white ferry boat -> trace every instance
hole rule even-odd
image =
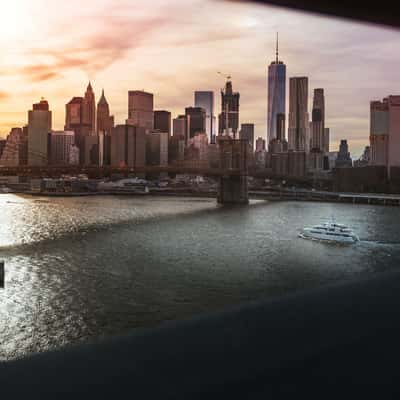
[[[323,224],[310,227],[305,227],[302,231],[299,236],[305,239],[318,240],[322,241],[326,241],[344,244],[351,244],[357,242],[359,239],[355,233],[350,229],[347,226],[333,222],[328,222]]]

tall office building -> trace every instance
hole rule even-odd
[[[101,132],[105,134],[110,134],[112,129],[114,126],[114,116],[110,115],[109,105],[105,97],[103,88],[102,94],[97,105],[97,135]]]
[[[83,97],[73,97],[66,105],[65,121],[65,125],[64,130],[67,131],[73,130],[75,134],[75,144],[79,149],[79,158],[80,164],[84,164],[85,148],[85,137],[91,135],[91,124],[86,122],[88,118],[85,118],[85,107],[88,105],[85,102]]]
[[[388,169],[388,174],[390,178],[390,168],[394,166],[400,166],[400,95],[392,96],[385,98],[381,101],[373,101],[370,105],[370,163],[373,165],[385,165]]]
[[[83,98],[83,123],[88,126],[88,135],[96,135],[96,109],[95,96],[90,82],[89,81],[85,94]]]
[[[205,109],[205,132],[207,135],[210,144],[215,142],[214,134],[215,130],[214,101],[214,91],[195,91],[194,96],[194,103],[195,107],[199,107]]]
[[[155,111],[154,112],[154,130],[158,130],[162,132],[167,132],[170,137],[171,133],[171,114],[169,111],[161,110],[157,110]]]
[[[185,107],[185,113],[187,126],[186,133],[186,143],[197,134],[201,133],[205,133],[206,125],[206,112],[203,108],[199,107]]]
[[[50,161],[52,165],[70,164],[72,160],[71,153],[74,149],[75,145],[75,135],[74,131],[52,131],[50,141]]]
[[[322,88],[314,89],[313,107],[312,111],[311,132],[311,150],[315,152],[323,152],[325,148],[325,109],[324,92]]]
[[[277,35],[276,46],[276,59],[268,66],[268,94],[267,117],[267,141],[268,145],[273,139],[279,139],[277,130],[278,124],[278,118],[282,119],[282,115],[285,120],[286,90],[286,65],[281,61],[279,61],[278,50],[278,37]],[[280,140],[284,140],[283,136]]]
[[[244,139],[247,140],[252,150],[254,150],[254,124],[248,123],[243,123],[241,124],[240,135],[240,139]]]
[[[185,115],[179,115],[178,117],[173,119],[173,136],[175,137],[179,137],[185,139],[186,137],[187,124],[186,117]]]
[[[146,134],[146,165],[161,166],[168,166],[168,154],[169,136],[168,132],[154,131]]]
[[[288,132],[289,150],[302,151],[308,152],[310,147],[309,130],[308,101],[308,77],[291,77],[289,83],[289,121]]]
[[[228,79],[225,86],[225,90],[221,90],[221,112],[219,115],[219,135],[232,136],[237,139],[237,135],[239,126],[239,104],[240,94],[237,92],[233,92],[232,82]]]
[[[145,128],[147,130],[154,130],[154,115],[153,111],[154,101],[154,97],[152,93],[142,91],[134,90],[128,92],[128,115],[127,124],[131,125]]]
[[[111,136],[111,151],[110,164],[115,167],[144,167],[146,163],[146,128],[134,126],[127,124],[124,125],[118,125],[113,128]]]
[[[51,130],[52,124],[52,114],[49,110],[49,106],[47,101],[42,99],[39,103],[33,104],[33,109],[28,111],[28,165],[35,166],[43,166],[48,164],[48,136]]]
[[[381,101],[372,101],[370,104],[370,140],[371,156],[370,163],[373,165],[381,165],[388,166],[389,128],[389,102],[387,97]]]

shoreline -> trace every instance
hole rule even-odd
[[[400,207],[400,197],[395,196],[374,194],[350,193],[318,192],[286,192],[272,191],[266,192],[249,190],[249,200],[284,201],[305,201],[312,202],[364,204],[392,206]],[[56,197],[60,198],[65,197],[109,196],[137,196],[141,197],[146,196],[185,197],[217,199],[217,191],[170,190],[153,190],[147,192],[112,191],[102,192],[17,192],[3,193],[6,194],[20,194],[35,197]]]

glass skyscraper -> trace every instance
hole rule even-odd
[[[267,125],[267,135],[268,143],[277,138],[278,115],[281,114],[285,115],[285,104],[286,82],[286,65],[281,61],[279,61],[278,54],[278,39],[277,37],[276,50],[276,59],[268,66],[268,102]]]
[[[194,99],[195,107],[200,107],[204,109],[206,114],[205,128],[205,132],[209,139],[209,143],[214,143],[215,129],[214,124],[215,126],[214,105],[214,91],[195,91],[194,95]]]

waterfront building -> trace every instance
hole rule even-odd
[[[157,110],[155,111],[154,112],[154,130],[157,130],[163,132],[167,132],[170,137],[171,133],[171,114],[169,111],[161,110]]]
[[[173,119],[173,136],[176,137],[181,137],[186,138],[187,134],[186,133],[187,129],[187,125],[186,116],[184,115],[179,115],[178,117]]]
[[[27,155],[28,141],[26,129],[24,130],[20,128],[12,128],[5,141],[4,142],[4,147],[0,159],[0,166],[7,166],[12,167],[19,166],[27,164]]]
[[[146,129],[143,127],[134,126],[127,124],[122,125],[117,125],[112,129],[111,140],[111,149],[110,162],[112,167],[144,167],[146,163],[146,142],[145,138],[146,134]]]
[[[289,149],[295,151],[303,151],[308,152],[310,147],[309,130],[308,101],[308,77],[291,77],[289,83],[289,118],[288,135]]]
[[[186,140],[186,144],[192,138],[196,135],[200,133],[205,133],[206,125],[206,112],[203,108],[199,107],[186,107],[185,110],[186,121],[187,125],[186,132],[187,133]]]
[[[381,101],[373,101],[370,105],[370,165],[383,165],[387,167],[388,175],[390,179],[391,172],[391,168],[400,166],[400,96],[395,96],[391,95]]]
[[[114,116],[110,115],[109,105],[105,97],[103,88],[102,94],[97,105],[97,134],[102,132],[106,135],[110,134],[112,129],[114,126]]]
[[[284,140],[284,135],[280,138],[278,138],[278,118],[283,118],[283,122],[284,124],[286,109],[285,111],[286,101],[286,66],[283,62],[279,60],[278,49],[278,36],[277,34],[276,47],[276,59],[268,66],[268,76],[267,78],[268,82],[267,95],[268,99],[267,110],[267,143],[269,144],[272,140],[277,139]]]
[[[230,79],[228,79],[225,86],[225,90],[221,90],[221,112],[219,115],[219,135],[230,136],[237,139],[237,135],[239,126],[239,104],[240,94],[237,92],[233,92],[232,83]]]
[[[146,165],[152,166],[168,166],[168,156],[169,136],[169,132],[152,131],[146,134]]]
[[[339,153],[338,151],[335,166],[337,168],[348,167],[352,167],[352,160],[350,156],[350,154],[348,150],[348,145],[347,140],[343,139],[345,140],[341,140],[339,148]]]
[[[88,134],[94,136],[92,135],[96,135],[96,108],[95,97],[90,81],[85,92],[83,99],[82,108],[83,113],[82,117],[83,119],[83,123],[88,126]]]
[[[50,138],[50,161],[52,165],[62,165],[69,164],[71,160],[71,151],[74,146],[75,148],[75,135],[74,131],[67,131],[51,131]]]
[[[253,152],[254,148],[254,124],[248,123],[242,123],[241,126],[239,137],[241,139],[247,140]]]
[[[49,110],[49,106],[46,100],[43,99],[38,103],[33,104],[32,110],[28,110],[28,164],[31,166],[44,166],[48,164],[48,136],[51,130],[52,124],[52,114]]]
[[[210,144],[215,142],[215,123],[216,119],[214,113],[214,91],[194,91],[194,106],[202,108],[205,110],[205,132],[207,136]]]
[[[154,98],[153,94],[144,91],[136,90],[132,90],[128,92],[128,118],[126,122],[127,124],[135,126],[144,128],[147,130],[154,130]]]

